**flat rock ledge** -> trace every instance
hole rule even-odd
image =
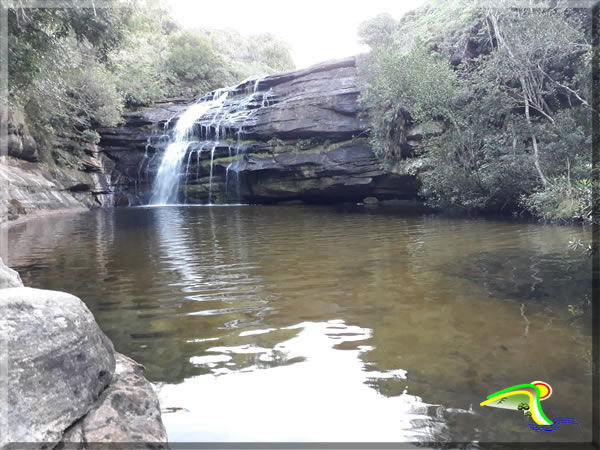
[[[0,300],[0,370],[7,367],[9,375],[0,377],[0,448],[93,448],[95,444],[107,443],[124,445],[128,448],[168,448],[166,431],[162,422],[158,399],[149,382],[144,378],[142,366],[129,358],[114,351],[113,344],[97,325],[92,314],[80,299],[67,293],[23,287],[18,274],[5,266],[0,258]]]

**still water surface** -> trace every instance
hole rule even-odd
[[[118,350],[144,364],[160,398],[170,441],[336,441],[453,442],[591,441],[591,329],[590,325],[591,271],[589,258],[568,249],[569,238],[589,239],[589,234],[580,228],[474,219],[454,219],[379,206],[369,207],[254,206],[210,207],[167,207],[102,210],[30,221],[9,231],[9,263],[18,270],[27,286],[68,291],[83,299]],[[521,412],[479,407],[486,396],[500,389],[541,379],[552,385],[555,393],[542,404],[547,417],[566,416],[577,418],[581,425],[564,425],[556,432],[533,432]]]

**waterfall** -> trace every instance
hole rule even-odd
[[[208,101],[194,103],[178,118],[174,128],[172,139],[165,151],[156,176],[150,203],[156,205],[172,204],[177,202],[181,166],[189,145],[195,123],[199,119],[212,108],[217,107],[221,108],[228,94],[227,90],[223,93],[217,91],[213,99]]]
[[[180,202],[180,183],[183,178],[186,185],[183,202],[188,203],[188,185],[199,183],[201,155],[206,146],[210,151],[210,167],[208,183],[208,203],[212,204],[214,195],[213,190],[213,176],[223,176],[215,171],[214,165],[224,164],[218,160],[223,157],[221,150],[228,148],[230,159],[235,149],[235,157],[239,157],[240,149],[244,150],[241,140],[245,127],[252,127],[256,110],[269,105],[269,100],[273,96],[272,89],[259,86],[264,77],[252,77],[236,86],[217,90],[200,98],[182,113],[171,118],[165,126],[165,130],[169,129],[169,124],[175,121],[171,129],[170,136],[164,135],[158,140],[167,139],[168,144],[163,152],[153,184],[150,204],[155,205],[174,204]],[[239,181],[240,161],[236,159],[235,164],[231,160],[225,170],[225,193],[228,193],[229,175],[230,169],[236,172],[236,185],[237,201],[241,201]],[[196,164],[195,179],[190,179],[190,166],[195,162],[192,153],[196,152],[195,164]],[[190,147],[191,141],[199,138],[205,142],[199,148]],[[151,164],[156,152],[146,165],[146,172]]]
[[[208,203],[212,205],[212,187],[213,169],[214,157],[214,153],[216,146],[216,144],[212,146],[210,164],[209,186],[209,192]]]

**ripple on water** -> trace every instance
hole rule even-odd
[[[589,441],[591,436],[591,334],[585,300],[590,293],[588,263],[567,250],[570,238],[589,239],[589,233],[578,228],[467,219],[462,220],[393,211],[389,208],[247,207],[167,207],[106,210],[31,221],[9,230],[9,263],[19,269],[26,285],[67,291],[82,297],[117,349],[146,365],[146,374],[158,388],[170,441],[279,441],[386,441]],[[575,417],[582,425],[543,435],[530,431],[519,414],[477,407],[493,391],[535,379],[548,381],[555,389],[546,414]],[[569,303],[581,309],[568,311]]]

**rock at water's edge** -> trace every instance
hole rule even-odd
[[[85,417],[66,432],[63,439],[63,443],[81,443],[85,444],[100,442],[131,442],[164,443],[164,446],[155,446],[151,448],[166,448],[167,434],[161,419],[160,407],[156,396],[150,384],[143,376],[144,367],[133,360],[115,352],[116,368],[113,380],[107,389],[103,393],[96,405]]]
[[[79,298],[60,292],[21,287],[0,290],[0,316],[5,319],[0,324],[0,335],[8,344],[8,403],[7,407],[8,433],[0,438],[0,443],[21,442],[58,443],[65,430],[89,411],[112,378],[115,366],[114,350],[111,342],[99,328],[91,313]]]
[[[20,287],[24,287],[20,277],[18,273],[4,264],[0,257],[0,289],[9,288]]]
[[[18,448],[26,443],[28,448],[52,448],[60,443],[61,448],[89,448],[90,443],[126,442],[137,447],[151,443],[152,448],[168,448],[166,431],[162,422],[158,400],[150,384],[143,376],[143,366],[128,358],[115,352],[112,343],[100,329],[85,304],[78,298],[66,293],[22,287],[18,274],[7,267],[0,261],[0,284],[18,286],[0,289],[0,341],[0,350],[7,348],[8,364],[8,402],[0,402],[0,424],[6,424],[7,432],[0,435],[0,448]]]

